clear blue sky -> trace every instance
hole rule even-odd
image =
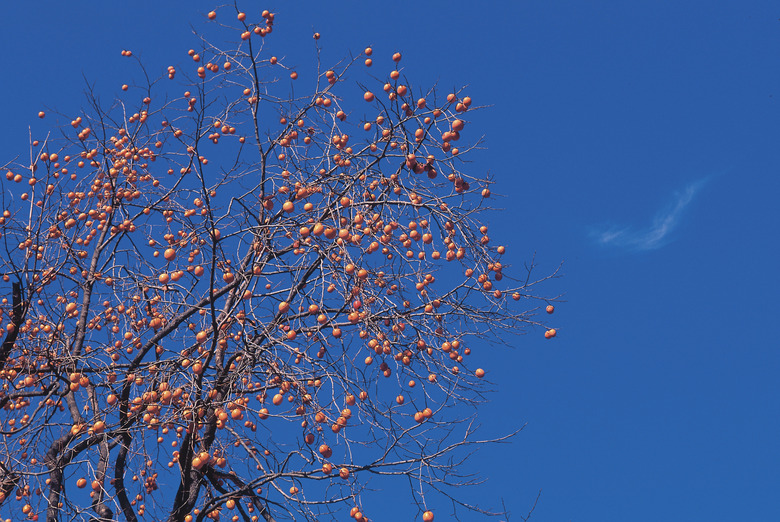
[[[471,167],[494,175],[499,211],[490,220],[492,234],[511,246],[507,259],[519,269],[535,253],[541,271],[552,271],[562,260],[564,277],[549,283],[546,294],[566,293],[554,316],[559,337],[546,342],[541,329],[510,340],[515,348],[483,346],[482,364],[497,391],[480,416],[487,436],[529,423],[512,444],[483,450],[470,463],[488,481],[469,496],[497,508],[502,498],[517,522],[543,490],[532,520],[604,521],[609,520],[780,520],[780,319],[780,228],[778,158],[780,107],[780,4],[768,1],[661,1],[601,2],[520,0],[500,2],[308,2],[256,4],[277,13],[276,29],[288,44],[290,61],[312,59],[312,29],[321,32],[325,63],[372,46],[380,58],[401,49],[407,72],[421,84],[438,80],[445,87],[467,84],[475,104],[490,104],[469,125],[485,134],[488,148]],[[189,26],[202,29],[209,2],[59,2],[47,1],[4,4],[0,28],[3,162],[27,151],[29,124],[42,128],[35,115],[44,107],[73,113],[84,105],[82,73],[108,99],[132,76],[118,51],[129,48],[155,70],[183,61],[193,42]],[[437,520],[447,520],[447,505],[437,509]]]

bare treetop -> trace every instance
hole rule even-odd
[[[468,362],[474,340],[502,341],[538,322],[534,314],[552,300],[538,296],[533,287],[555,274],[535,277],[530,266],[505,271],[504,250],[481,221],[490,201],[490,180],[467,160],[481,137],[468,118],[478,108],[466,91],[416,87],[401,69],[402,54],[377,58],[369,47],[354,59],[304,72],[265,51],[265,39],[276,38],[273,12],[257,16],[226,7],[208,14],[208,30],[233,41],[219,47],[200,34],[184,65],[172,66],[158,78],[138,61],[140,84],[128,86],[108,106],[92,91],[87,112],[60,117],[46,137],[31,137],[31,162],[7,164],[2,196],[3,281],[0,416],[0,502],[5,510],[33,519],[164,520],[320,520],[330,513],[347,513],[356,520],[383,519],[367,500],[386,483],[406,488],[422,520],[433,521],[432,503],[489,514],[488,508],[465,502],[455,489],[475,481],[464,461],[483,441],[474,433],[485,373]],[[124,59],[137,60],[131,51],[122,50]]]

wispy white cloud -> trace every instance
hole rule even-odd
[[[625,247],[640,250],[650,250],[659,248],[666,244],[671,233],[679,223],[685,209],[691,202],[706,182],[706,178],[689,185],[682,190],[674,193],[672,202],[654,217],[650,226],[642,229],[637,229],[630,227],[609,226],[592,232],[592,235],[598,243],[607,246]]]

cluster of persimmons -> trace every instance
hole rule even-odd
[[[206,14],[207,23],[235,40],[231,51],[206,44],[188,52],[187,66],[168,66],[161,82],[122,86],[117,103],[61,121],[62,137],[33,141],[31,165],[8,164],[3,188],[15,195],[0,218],[7,255],[3,263],[0,429],[6,456],[0,462],[0,506],[13,518],[62,520],[89,515],[97,520],[219,520],[271,520],[280,516],[317,518],[343,509],[354,520],[369,520],[371,493],[364,489],[369,476],[388,481],[412,478],[420,484],[414,498],[422,521],[435,519],[426,492],[458,486],[456,456],[472,443],[469,422],[476,413],[485,371],[469,360],[476,341],[534,324],[537,303],[555,310],[532,291],[545,277],[505,273],[505,246],[495,245],[481,219],[491,197],[489,183],[464,160],[480,141],[469,133],[473,99],[458,90],[442,94],[413,87],[401,67],[402,53],[391,54],[385,80],[351,81],[375,65],[373,49],[316,74],[301,74],[271,53],[275,14],[265,11],[257,18],[223,8]],[[289,95],[293,81],[308,82],[306,94]]]

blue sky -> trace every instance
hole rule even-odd
[[[779,305],[780,230],[778,160],[780,9],[771,1],[680,1],[617,2],[519,1],[479,4],[457,1],[413,4],[297,2],[294,9],[282,2],[259,6],[277,12],[276,29],[288,43],[290,62],[312,60],[312,29],[322,33],[323,61],[336,60],[372,44],[378,57],[402,50],[406,69],[421,84],[438,81],[444,86],[469,85],[468,94],[484,109],[468,124],[485,135],[487,150],[478,153],[471,167],[494,177],[497,211],[490,218],[491,234],[511,246],[507,261],[519,269],[535,255],[541,273],[563,264],[563,278],[548,282],[546,294],[565,294],[554,315],[558,338],[545,341],[542,329],[508,340],[515,347],[483,346],[483,364],[496,391],[480,416],[485,434],[495,435],[528,423],[511,445],[483,449],[470,464],[488,480],[471,494],[496,508],[503,499],[514,521],[527,512],[542,489],[533,520],[780,520],[780,380]],[[35,114],[44,107],[73,112],[83,105],[84,75],[104,97],[112,97],[131,72],[118,51],[127,47],[154,67],[183,62],[192,43],[190,27],[203,28],[203,15],[216,5],[205,2],[46,2],[6,4],[0,27],[2,57],[3,162],[27,151],[29,125],[40,126]]]

